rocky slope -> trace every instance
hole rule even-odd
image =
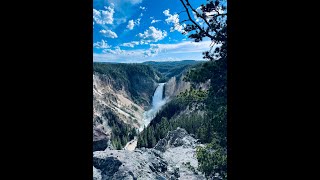
[[[155,71],[146,65],[122,64],[102,64],[94,63],[93,82],[93,139],[94,145],[93,150],[103,150],[108,146],[112,148],[109,141],[113,130],[111,126],[115,124],[121,128],[127,125],[132,128],[139,128],[142,124],[143,114],[149,107],[151,103],[151,99],[154,91],[157,86],[157,80],[159,78]]]
[[[93,154],[93,180],[122,179],[152,180],[157,179],[184,179],[193,180],[205,179],[204,175],[197,171],[198,162],[195,156],[196,146],[201,146],[194,137],[190,135],[183,129],[177,127],[177,129],[168,133],[167,136],[159,141],[154,148],[149,149],[143,148],[132,151],[120,150],[115,150],[95,151]]]
[[[183,75],[177,76],[175,76],[169,79],[167,83],[165,85],[165,89],[164,93],[165,97],[170,98],[171,98],[185,91],[190,89],[191,85],[190,82],[187,82],[183,81],[184,76],[185,77],[184,73]]]

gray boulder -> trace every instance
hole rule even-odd
[[[195,151],[196,146],[201,145],[183,129],[177,127],[177,129],[168,133],[166,137],[158,142],[155,148],[145,148],[135,149],[134,151],[122,150],[113,150],[107,149],[103,151],[97,151],[93,152],[94,166],[95,170],[94,171],[96,180],[101,176],[101,180],[108,180],[106,179],[115,180],[119,179],[134,180],[172,180],[183,179],[198,180],[205,179],[204,175],[197,171],[198,162],[195,155]],[[100,172],[100,176],[96,175]]]

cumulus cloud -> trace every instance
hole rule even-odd
[[[152,57],[157,55],[161,50],[159,47],[153,44],[150,44],[150,48],[143,53],[145,57]]]
[[[115,10],[114,12],[114,8],[115,7],[111,6],[106,7],[105,5],[105,9],[107,10],[99,10],[93,9],[93,17],[94,21],[98,24],[103,24],[101,25],[108,24],[112,24],[114,19],[113,17]]]
[[[108,42],[102,39],[99,43],[99,41],[93,44],[93,47],[100,49],[104,49],[112,47],[106,43]]]
[[[114,12],[113,19],[112,28],[116,28],[120,25],[125,23],[125,25],[130,18],[131,16],[137,12],[137,7],[139,7],[139,4],[142,3],[143,0],[94,0],[93,3],[93,5],[94,9],[99,10],[105,10],[104,7],[106,6],[110,6],[113,8],[115,13]],[[106,29],[108,28],[103,27]],[[95,24],[97,24],[96,21]]]
[[[104,29],[100,31],[100,33],[107,37],[112,38],[117,38],[118,37],[116,33],[110,30],[104,30]]]
[[[165,16],[170,16],[169,10],[171,9],[166,9],[168,10],[164,10],[163,12]]]
[[[131,41],[133,42],[124,43],[119,46],[132,47],[133,47],[140,44],[139,41]]]
[[[185,33],[184,28],[185,26],[186,28],[186,24],[184,23],[181,25],[179,22],[179,15],[177,14],[173,14],[175,15],[170,14],[169,9],[168,9],[164,11],[163,10],[163,14],[169,18],[165,19],[166,23],[169,24],[173,24],[173,26],[170,30],[170,32],[172,32],[176,30],[177,31],[181,33]]]
[[[128,25],[126,27],[130,30],[132,30],[134,28],[134,24],[135,25],[133,20],[129,20],[131,21],[128,21]]]
[[[143,10],[145,10],[147,8],[145,7],[140,6],[139,8]]]
[[[126,27],[130,30],[132,30],[136,24],[138,27],[140,24],[140,22],[141,18],[137,18],[139,19],[134,20],[136,21],[132,20],[129,21],[127,26]]]
[[[141,39],[142,44],[146,44],[150,42],[156,42],[163,39],[167,36],[167,33],[164,29],[163,31],[159,30],[152,26],[150,26],[149,29],[145,30],[144,33],[139,33],[138,35]]]
[[[120,48],[121,47],[117,46],[113,49],[107,49],[103,50],[103,53],[108,53],[116,55],[120,55],[124,53],[125,51],[120,49]]]
[[[151,22],[151,24],[156,23],[162,21],[160,20],[156,20],[154,18]]]

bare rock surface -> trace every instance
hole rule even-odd
[[[176,130],[168,132],[167,136],[158,142],[155,147],[149,149],[145,148],[135,149],[134,151],[122,150],[111,150],[107,149],[104,151],[97,151],[93,152],[94,165],[93,169],[94,175],[93,179],[100,180],[130,179],[135,180],[145,180],[166,179],[170,180],[177,179],[188,179],[200,180],[206,178],[197,170],[198,163],[195,155],[196,147],[200,145],[196,140],[183,129],[177,128]]]

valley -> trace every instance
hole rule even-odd
[[[204,160],[199,159],[203,153],[209,156],[212,150],[208,151],[207,148],[213,146],[215,150],[214,158],[222,159],[216,167],[220,168],[217,172],[217,178],[224,175],[226,166],[226,141],[225,126],[226,120],[225,95],[225,81],[216,81],[212,78],[201,80],[201,73],[208,72],[207,68],[223,68],[218,78],[225,77],[225,72],[222,61],[221,65],[216,63],[208,62],[180,61],[182,62],[150,62],[130,64],[124,64],[94,63],[93,82],[94,80],[93,93],[94,106],[93,113],[93,135],[94,179],[202,179],[206,179],[205,171],[201,167]],[[214,101],[208,96],[214,97],[213,91],[219,92]],[[214,82],[217,89],[212,89]]]
[[[166,64],[167,69],[161,73],[154,68],[158,62],[153,62],[153,67],[146,64],[148,63],[138,64],[122,64],[94,63],[93,83],[93,92],[94,112],[93,116],[94,144],[97,143],[103,139],[103,141],[109,141],[108,146],[116,149],[123,148],[136,136],[126,137],[120,136],[119,131],[112,133],[116,128],[111,127],[118,123],[117,127],[124,127],[125,131],[136,131],[135,135],[144,129],[156,115],[156,114],[165,103],[169,101],[180,92],[190,88],[190,83],[183,82],[181,78],[177,80],[177,76],[165,76],[169,78],[167,83],[161,82],[165,74],[177,74],[180,78],[182,75],[182,69],[186,70],[190,66],[197,63],[191,61],[181,62],[178,74],[176,71],[176,62],[168,63],[159,63],[159,68]]]
[[[227,23],[227,0],[211,0],[193,1],[189,0],[165,1],[132,0],[120,1],[109,0],[103,1],[95,0],[93,4],[93,121],[93,180],[201,180],[207,179],[214,180],[227,180],[227,112],[228,108],[227,101],[227,52],[228,48]]]

